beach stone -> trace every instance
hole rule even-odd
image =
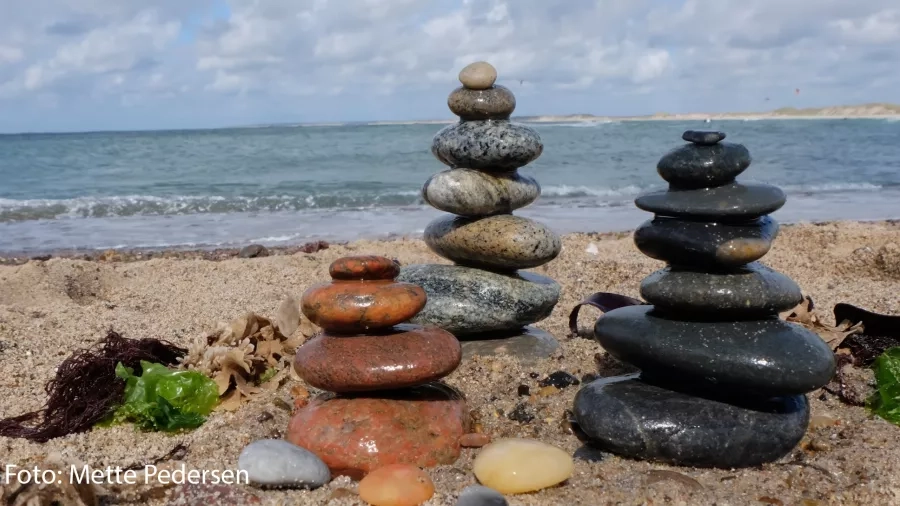
[[[238,254],[239,258],[252,258],[265,257],[269,255],[268,250],[264,246],[257,244],[251,244],[241,249]]]
[[[752,160],[750,153],[746,147],[740,144],[726,143],[718,143],[711,145],[703,145],[689,144],[683,145],[670,151],[659,160],[657,167],[658,172],[662,178],[675,187],[688,189],[717,187],[731,182],[749,166]]]
[[[458,88],[451,93],[448,98],[448,105],[451,111],[465,121],[495,119],[507,120],[515,109],[516,103],[514,94],[504,86],[497,85],[486,89],[470,89],[463,87]]]
[[[560,296],[560,285],[550,278],[529,272],[507,273],[496,273],[467,267],[433,264],[404,265],[397,279],[420,286],[427,292],[427,304],[410,322],[423,325],[434,325],[450,332],[458,337],[479,333],[514,330],[544,319],[550,315]]]
[[[305,449],[280,439],[268,439],[254,441],[245,447],[238,458],[238,469],[247,472],[248,478],[252,484],[269,487],[291,487],[313,489],[327,484],[331,478],[329,469],[319,457]]]
[[[504,494],[516,494],[536,491],[556,485],[568,479],[574,471],[574,461],[568,453],[559,448],[536,440],[520,438],[509,438],[498,440],[482,448],[473,463],[473,472],[481,484]]]
[[[643,254],[655,259],[682,266],[694,266],[710,268],[721,267],[735,267],[747,264],[761,258],[767,254],[779,230],[778,222],[768,215],[755,220],[734,223],[724,222],[699,222],[673,218],[659,217],[645,222],[634,232],[634,240],[637,247]]]
[[[497,71],[491,64],[483,61],[479,61],[468,65],[461,70],[458,76],[460,82],[467,88],[475,90],[486,89],[490,88],[495,82],[497,78]]]
[[[336,280],[393,280],[400,273],[400,266],[396,261],[380,256],[349,256],[340,258],[332,263],[329,268],[329,273],[332,278]]]
[[[705,315],[715,319],[727,318],[744,318],[773,316],[783,311],[796,307],[803,299],[800,287],[789,277],[761,264],[755,262],[726,272],[714,273],[675,267],[670,267],[654,272],[643,280],[640,288],[642,297],[656,307],[674,315],[684,314]]]
[[[345,475],[358,480],[377,468],[399,463],[427,467],[454,463],[460,454],[459,438],[470,431],[471,421],[466,403],[461,393],[443,384],[433,383],[402,390],[382,391],[370,396],[357,394],[350,396],[327,394],[314,398],[305,406],[296,410],[291,419],[285,439],[318,455],[328,466],[334,476]]]
[[[491,438],[489,435],[482,433],[472,433],[463,435],[460,439],[460,446],[467,448],[478,448],[482,447],[491,442]]]
[[[644,371],[681,378],[689,377],[700,383],[709,383],[737,391],[749,391],[759,395],[789,395],[809,392],[828,384],[835,372],[834,356],[828,345],[815,333],[799,325],[786,322],[774,317],[762,320],[734,321],[682,321],[665,318],[649,304],[622,307],[608,312],[597,320],[594,329],[596,339],[609,354]]]
[[[529,127],[502,120],[496,121],[467,121],[444,127],[433,137],[431,152],[443,163],[453,168],[466,168],[496,172],[507,172],[523,166],[538,158],[544,149],[539,133]]]
[[[713,188],[682,190],[676,189],[648,192],[638,197],[634,202],[638,208],[664,216],[713,221],[730,221],[751,220],[776,211],[784,205],[786,197],[783,191],[777,187],[764,184],[750,184],[730,183],[725,185]]]
[[[306,290],[301,299],[301,309],[310,321],[329,332],[340,333],[358,333],[368,330],[388,328],[407,321],[421,310],[426,303],[426,294],[422,288],[411,284],[388,281],[346,281],[336,280],[330,283],[315,285]]]
[[[727,135],[723,132],[711,131],[700,131],[688,130],[683,133],[682,139],[688,142],[701,145],[713,145],[725,139]]]
[[[402,324],[394,327],[385,333],[364,336],[336,337],[326,333],[315,336],[297,349],[294,361],[294,367],[299,376],[311,386],[333,392],[354,392],[411,387],[439,379],[449,374],[459,365],[461,358],[460,342],[450,333],[439,328]]]
[[[461,168],[444,170],[431,176],[423,187],[422,195],[426,203],[437,209],[457,215],[473,217],[507,213],[526,206],[535,201],[541,193],[541,187],[533,178],[513,172],[492,174],[470,169]]]
[[[360,499],[373,506],[416,506],[425,502],[433,496],[435,491],[434,485],[429,475],[417,467],[405,464],[394,464],[376,469],[363,478],[359,483],[358,490]]]
[[[497,332],[489,332],[482,334],[464,336],[461,342],[463,359],[467,359],[477,355],[484,356],[511,355],[516,357],[522,363],[534,363],[547,358],[559,349],[559,342],[549,333],[533,327],[524,327],[526,328],[509,333]]]
[[[633,375],[597,379],[582,388],[575,397],[572,415],[577,426],[576,435],[590,446],[622,456],[683,466],[729,468],[749,467],[776,460],[791,452],[804,436],[809,418],[809,407],[806,397],[801,395],[763,399],[744,396],[718,399],[703,392],[671,390],[671,383],[664,388],[646,383]]]
[[[456,506],[508,506],[508,502],[502,494],[490,488],[480,485],[472,485],[465,488],[458,497]]]
[[[480,218],[469,218],[447,215],[436,219],[427,226],[424,233],[424,239],[429,248],[439,255],[462,265],[475,266],[489,269],[514,270],[536,267],[551,262],[561,251],[561,241],[558,235],[542,224],[526,218],[506,214]]]

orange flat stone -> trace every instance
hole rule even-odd
[[[351,256],[341,258],[333,262],[330,266],[329,272],[332,278],[336,280],[393,280],[400,274],[400,268],[398,264],[392,260],[385,257],[377,256]]]
[[[425,306],[427,298],[424,289],[414,284],[388,281],[334,281],[330,283],[316,285],[306,290],[301,299],[301,310],[315,324],[330,332],[357,334],[368,330],[387,328],[407,321],[418,313]]]
[[[429,475],[417,467],[404,464],[395,464],[379,468],[373,471],[360,481],[358,488],[360,498],[373,506],[417,506],[424,503],[434,495],[435,490],[434,485]]]

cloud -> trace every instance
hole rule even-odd
[[[518,96],[520,114],[560,113],[635,114],[669,111],[758,109],[782,105],[820,105],[869,100],[900,101],[900,11],[895,0],[872,0],[862,3],[832,0],[449,0],[440,2],[413,0],[158,0],[32,0],[0,19],[0,104],[16,113],[0,120],[0,130],[28,128],[47,129],[74,123],[73,114],[88,128],[176,127],[284,121],[384,119],[448,117],[444,101],[461,67],[474,60],[490,60]]]

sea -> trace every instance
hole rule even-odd
[[[430,152],[432,137],[444,124],[347,124],[326,126],[299,125],[199,130],[0,135],[0,254],[42,254],[47,252],[120,248],[150,249],[239,247],[253,242],[269,246],[289,246],[316,240],[333,242],[421,235],[428,222],[442,213],[425,205],[419,191],[431,174],[446,169]],[[738,179],[782,186],[788,196],[787,204],[773,216],[783,223],[900,218],[900,121],[887,119],[781,120],[643,121],[609,121],[530,124],[544,140],[544,153],[520,171],[539,180],[543,193],[535,203],[516,213],[539,220],[561,233],[631,230],[651,216],[635,207],[632,200],[642,192],[665,186],[654,167],[664,153],[682,144],[681,133],[689,129],[726,131],[728,140],[746,145],[754,162]]]

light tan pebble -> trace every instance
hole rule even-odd
[[[497,78],[497,71],[492,65],[486,62],[480,61],[468,65],[461,70],[459,74],[459,80],[467,89],[488,89],[494,84]]]
[[[435,491],[433,483],[429,475],[417,467],[404,464],[392,464],[372,471],[359,482],[358,491],[360,499],[374,506],[416,506],[425,502],[433,496]]]
[[[832,417],[828,415],[815,415],[810,418],[809,429],[816,429],[826,427],[835,426],[840,424],[840,420],[836,418]]]
[[[520,438],[509,438],[495,441],[482,449],[473,463],[473,471],[480,483],[504,494],[514,494],[536,491],[562,483],[572,475],[574,468],[573,458],[567,453],[556,447],[536,440]]]
[[[490,443],[491,439],[489,435],[482,433],[470,433],[464,435],[460,437],[459,442],[460,446],[465,447],[482,447]]]

